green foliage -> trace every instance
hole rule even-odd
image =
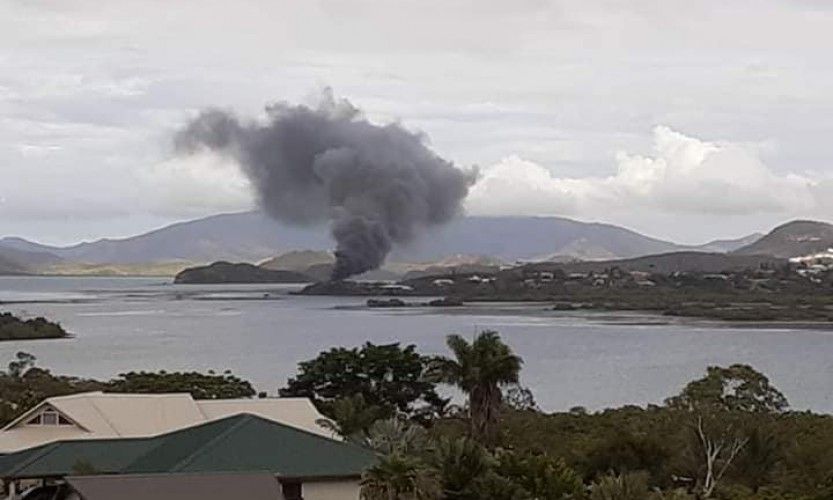
[[[696,490],[704,498],[710,498],[723,483],[725,476],[746,457],[746,474],[752,485],[757,489],[777,460],[771,449],[776,444],[764,440],[753,431],[762,419],[769,419],[787,409],[788,403],[783,394],[770,384],[768,378],[747,365],[736,364],[726,368],[713,366],[708,368],[706,377],[688,383],[680,394],[665,401],[670,407],[687,415],[690,438],[685,450],[688,461],[688,474],[693,477]],[[757,435],[758,439],[754,449],[749,449],[750,441]]]
[[[21,340],[34,339],[57,338],[67,337],[68,333],[57,323],[51,322],[42,317],[25,320],[20,319],[14,316],[10,313],[0,313],[0,340]]]
[[[384,417],[391,417],[398,413],[420,419],[441,413],[448,402],[436,394],[435,385],[424,378],[430,359],[417,353],[414,344],[403,348],[399,344],[379,345],[367,343],[360,348],[335,348],[319,354],[317,358],[299,363],[299,373],[288,381],[287,386],[279,391],[282,396],[308,397],[315,403],[319,410],[330,418],[334,417],[334,401],[361,394],[365,405],[380,408]]]
[[[436,443],[432,463],[439,473],[442,486],[444,500],[477,500],[479,497],[476,486],[476,480],[491,471],[493,460],[484,447],[474,440],[464,437],[453,439],[442,438]]]
[[[503,398],[506,405],[513,409],[523,411],[541,411],[536,402],[532,392],[530,389],[519,384],[515,384],[510,386],[505,390]]]
[[[649,488],[661,488],[664,492],[662,497],[655,495],[650,498],[687,498],[685,492],[675,492],[676,488],[694,488],[696,479],[703,473],[702,450],[691,429],[691,413],[672,408],[656,407],[648,408],[627,407],[590,414],[553,413],[549,414],[506,410],[501,421],[501,445],[520,453],[544,453],[553,457],[561,457],[589,483],[610,471],[615,475],[637,472],[642,468]],[[744,412],[740,415],[729,415],[729,421],[741,437],[748,440],[714,493],[715,498],[727,498],[727,491],[744,492],[743,500],[762,499],[833,500],[833,416],[802,413],[765,414]],[[449,435],[458,426],[455,422],[436,423],[433,431]]]
[[[707,408],[732,412],[750,412],[775,413],[785,411],[789,405],[784,395],[770,384],[768,378],[748,365],[736,364],[726,368],[714,366],[708,367],[706,377],[690,382],[679,395],[668,399],[665,403],[670,406],[683,409]]]
[[[476,499],[501,500],[533,500],[533,496],[521,486],[512,480],[493,471],[488,471],[482,476],[475,479],[471,487]]]
[[[5,424],[16,418],[30,408],[50,397],[93,391],[144,393],[187,392],[197,399],[233,398],[250,397],[255,394],[251,384],[228,373],[221,375],[192,373],[144,372],[121,374],[118,378],[108,381],[102,381],[57,375],[52,374],[49,370],[35,366],[36,358],[30,354],[20,351],[9,364],[6,371],[0,371],[0,424]]]
[[[325,420],[318,423],[329,428],[340,436],[355,442],[361,442],[364,438],[365,434],[375,422],[379,421],[387,416],[387,411],[377,406],[372,406],[367,404],[362,393],[356,395],[335,400],[330,407],[331,420]]]
[[[626,407],[590,413],[583,409],[547,414],[533,409],[531,393],[515,391],[521,362],[494,332],[484,332],[471,343],[454,336],[448,340],[455,358],[433,362],[410,347],[365,345],[362,349],[335,349],[303,364],[292,390],[309,391],[329,410],[334,430],[376,451],[380,459],[362,477],[362,496],[368,500],[508,500],[589,499],[594,500],[690,500],[694,491],[701,498],[728,500],[833,500],[833,416],[786,411],[786,398],[761,374],[746,365],[709,368],[706,377],[689,383],[678,396],[667,399],[668,406]],[[35,365],[35,357],[21,351],[0,374],[0,419],[4,424],[47,397],[94,390],[137,392],[188,392],[199,398],[252,397],[252,385],[230,374],[129,372],[107,382],[59,376]],[[417,417],[438,412],[444,405],[426,375],[429,365],[438,379],[453,383],[470,394],[470,416],[486,410],[487,434],[469,424],[473,419],[447,415],[427,423]],[[706,453],[711,453],[712,479],[706,484]]]
[[[429,436],[425,428],[408,421],[394,418],[375,422],[368,431],[365,445],[381,455],[402,454],[425,457],[430,448]]]
[[[190,393],[194,399],[223,399],[248,398],[255,395],[255,391],[250,383],[227,372],[221,375],[203,374],[196,372],[141,372],[120,373],[117,378],[108,382],[105,387],[111,392],[144,393],[171,393],[175,392]]]
[[[366,444],[380,454],[379,463],[366,472],[363,482],[363,497],[368,499],[383,498],[417,498],[417,491],[421,491],[422,498],[435,498],[445,500],[551,500],[574,499],[583,498],[583,487],[581,479],[564,461],[539,454],[517,453],[507,450],[499,450],[493,453],[476,441],[464,436],[446,437],[433,437],[418,425],[403,420],[387,420],[378,422],[371,427]],[[436,489],[419,481],[433,479]]]
[[[458,335],[450,335],[447,339],[447,343],[455,358],[438,358],[434,363],[432,374],[435,380],[456,386],[468,395],[468,399],[471,425],[470,432],[472,437],[491,443],[495,441],[502,400],[501,388],[518,383],[520,370],[523,362],[521,358],[513,353],[512,349],[500,339],[499,333],[493,331],[483,331],[470,343]]]
[[[50,397],[103,389],[104,384],[96,381],[70,377],[53,375],[50,371],[35,366],[36,359],[33,355],[23,352],[18,352],[14,360],[10,362],[6,371],[0,371],[0,424],[6,424],[33,406],[39,403],[44,399]]]
[[[532,498],[540,500],[557,500],[580,497],[583,493],[584,487],[580,476],[565,463],[564,459],[555,459],[543,454],[519,453],[511,453],[505,452],[498,455],[499,462],[496,470],[501,476],[510,480],[519,486]]]
[[[14,378],[20,378],[24,373],[35,365],[36,357],[32,354],[20,351],[16,353],[15,359],[8,364],[8,375]]]
[[[655,437],[654,433],[646,434],[634,434],[625,430],[619,430],[611,433],[587,453],[587,469],[589,477],[595,477],[610,473],[619,474],[641,471],[648,472],[651,485],[661,485],[668,475],[664,468],[672,454],[666,444]]]
[[[731,476],[738,482],[747,486],[754,492],[758,492],[762,487],[771,481],[778,466],[784,458],[784,447],[778,435],[771,429],[771,425],[755,425],[747,435],[747,443],[730,471]]]
[[[647,474],[643,473],[628,473],[620,475],[607,475],[602,477],[593,483],[590,487],[590,500],[647,500],[651,495],[647,479]]]
[[[436,471],[419,458],[397,453],[381,457],[377,463],[364,472],[361,482],[361,497],[365,500],[436,500],[441,498],[440,484]]]

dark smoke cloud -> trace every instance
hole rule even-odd
[[[228,112],[215,109],[204,111],[176,136],[177,151],[187,153],[205,147],[231,157],[242,167],[254,186],[259,204],[266,213],[277,219],[297,224],[312,224],[330,220],[333,237],[337,244],[333,279],[341,279],[379,267],[393,246],[407,243],[424,228],[447,222],[461,211],[461,204],[475,178],[475,170],[462,171],[430,150],[425,144],[423,136],[410,132],[397,124],[381,126],[370,123],[346,100],[336,101],[330,94],[326,94],[317,108],[281,103],[267,107],[265,121],[243,120]]]

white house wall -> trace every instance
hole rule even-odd
[[[360,496],[360,488],[359,479],[349,481],[335,481],[307,482],[303,483],[302,492],[304,500],[359,500]]]

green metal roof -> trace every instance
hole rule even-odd
[[[151,438],[61,441],[0,457],[0,478],[15,478],[62,476],[80,472],[105,474],[126,473],[132,474],[181,472],[195,473],[267,471],[281,477],[344,477],[357,476],[375,460],[373,453],[361,447],[335,440],[249,414],[240,414]]]
[[[125,467],[152,448],[154,443],[147,439],[107,439],[105,440],[82,440],[51,443],[5,456],[0,459],[0,475],[7,478],[18,477],[38,477],[61,476],[74,473],[90,473],[94,472],[104,474],[119,472]]]

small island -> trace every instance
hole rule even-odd
[[[193,267],[186,269],[177,274],[174,280],[175,284],[234,284],[257,283],[282,283],[291,284],[308,283],[314,280],[303,274],[294,271],[272,270],[246,263],[232,263],[220,261],[206,266]]]
[[[9,313],[0,313],[0,341],[63,338],[70,337],[60,324],[49,321],[42,317],[26,320],[21,319]]]

